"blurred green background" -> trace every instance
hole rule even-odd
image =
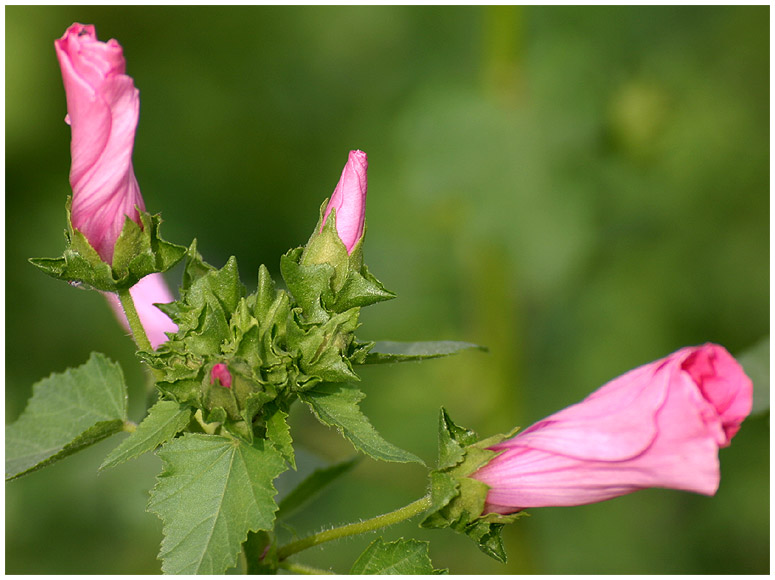
[[[581,398],[608,379],[687,345],[714,341],[739,354],[769,332],[769,7],[70,7],[8,6],[6,22],[6,421],[17,418],[38,379],[84,362],[93,349],[121,362],[130,385],[131,418],[142,418],[145,385],[128,340],[99,296],[49,279],[26,262],[28,257],[60,255],[70,159],[65,97],[52,42],[73,22],[95,23],[100,40],[119,39],[141,96],[141,117],[133,159],[148,210],[163,213],[165,238],[186,245],[196,236],[205,259],[219,267],[234,253],[250,290],[262,262],[278,277],[279,254],[307,240],[322,200],[332,192],[350,149],[364,149],[370,157],[367,258],[370,269],[400,298],[363,311],[360,339],[465,340],[490,345],[491,350],[423,364],[363,369],[364,409],[384,437],[433,463],[438,409],[443,404],[455,420],[485,436],[530,423]],[[433,563],[457,573],[767,573],[769,569],[769,413],[747,419],[731,447],[721,451],[722,483],[716,498],[653,489],[592,506],[537,509],[504,532],[509,564],[497,564],[453,532],[416,530],[416,521],[385,531],[387,540],[407,534],[430,540]],[[148,455],[97,477],[95,471],[117,438],[6,486],[6,573],[159,573],[160,522],[143,508],[161,462]],[[417,465],[382,464],[366,459],[291,525],[298,535],[400,507],[424,494],[426,472]],[[292,418],[294,438],[312,454],[305,466],[350,457],[353,448],[298,407]],[[297,560],[344,573],[373,536],[306,551]]]

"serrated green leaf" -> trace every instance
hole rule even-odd
[[[169,440],[188,425],[192,413],[191,408],[181,406],[177,402],[168,400],[160,400],[154,406],[150,408],[146,416],[133,433],[109,454],[100,466],[100,470],[112,467],[152,450]]]
[[[753,383],[753,404],[751,414],[761,413],[770,409],[770,338],[767,336],[737,356],[737,360]]]
[[[393,445],[382,438],[359,408],[358,404],[365,396],[357,387],[344,383],[322,383],[299,395],[302,400],[309,405],[316,417],[325,425],[336,428],[359,450],[376,459],[395,462],[414,462],[425,464],[418,457]]]
[[[266,437],[282,455],[295,471],[296,467],[292,438],[290,434],[290,428],[287,422],[288,413],[276,406],[276,404],[270,403],[265,406],[264,417],[266,428]]]
[[[396,575],[402,574],[411,575],[446,573],[446,571],[434,570],[428,552],[429,543],[424,541],[400,539],[392,542],[386,542],[381,538],[376,538],[357,559],[349,574],[373,574]]]
[[[164,538],[159,556],[163,561],[162,570],[169,574],[221,574],[236,564],[242,543],[246,540],[249,531],[270,530],[273,525],[277,508],[274,498],[276,491],[272,482],[285,468],[285,463],[280,453],[264,440],[256,439],[252,445],[238,439],[212,435],[185,434],[163,445],[157,453],[164,462],[164,469],[151,493],[148,509],[162,518]]]
[[[33,385],[33,394],[25,410],[16,422],[6,427],[6,479],[12,479],[43,467],[122,430],[127,413],[126,388],[121,368],[101,354],[92,353],[88,361],[79,367],[49,376]]]
[[[406,342],[384,341],[377,341],[365,359],[364,364],[376,364],[417,361],[442,357],[452,355],[468,349],[475,349],[483,351],[487,351],[486,347],[467,342],[449,341]]]
[[[359,456],[349,460],[337,463],[327,467],[315,470],[287,495],[280,501],[276,519],[280,520],[288,517],[317,496],[323,489],[348,472],[359,462]]]

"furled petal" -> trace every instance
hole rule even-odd
[[[54,42],[62,73],[67,100],[67,120],[72,128],[70,181],[73,192],[71,218],[73,227],[81,232],[105,262],[112,262],[114,246],[127,217],[139,223],[138,209],[145,210],[144,204],[134,173],[131,160],[139,111],[139,93],[130,77],[125,74],[125,62],[121,46],[114,39],[104,43],[97,40],[94,26],[75,23],[69,28],[61,39]]]
[[[750,411],[752,402],[752,384],[739,365],[722,346],[708,344],[682,349],[665,358],[635,369],[608,383],[577,404],[551,415],[518,435],[491,448],[501,453],[471,476],[489,485],[486,511],[509,513],[528,507],[580,505],[600,501],[649,487],[673,488],[711,495],[717,490],[719,482],[718,448],[727,444]]]
[[[349,153],[348,161],[326,209],[321,227],[321,232],[332,209],[336,209],[336,229],[349,254],[363,235],[365,219],[365,208],[367,189],[367,174],[368,162],[366,152],[355,150]]]

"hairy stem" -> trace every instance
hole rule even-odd
[[[292,562],[280,562],[279,567],[297,574],[312,575],[334,575],[334,573],[329,571],[316,568]]]
[[[128,289],[118,291],[118,296],[121,303],[137,347],[141,350],[153,353],[153,349],[140,320],[139,316],[135,307],[134,302]]]
[[[360,522],[348,524],[343,526],[323,531],[290,543],[278,549],[278,559],[281,561],[298,552],[323,543],[345,537],[362,534],[404,521],[427,510],[431,505],[431,499],[428,495],[400,509]]]

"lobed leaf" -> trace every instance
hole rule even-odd
[[[157,452],[164,463],[164,469],[151,493],[148,509],[162,519],[164,536],[159,557],[163,560],[162,571],[169,574],[221,574],[235,565],[241,548],[250,531],[269,530],[273,527],[277,506],[274,500],[276,492],[272,482],[286,467],[282,456],[268,441],[256,439],[253,444],[229,437],[188,433],[169,442]]]
[[[61,373],[55,373],[33,385],[33,395],[26,408],[17,421],[6,427],[6,480],[12,479],[41,468],[122,430],[127,412],[127,391],[121,368],[101,354],[92,353],[88,361],[80,366]]]

